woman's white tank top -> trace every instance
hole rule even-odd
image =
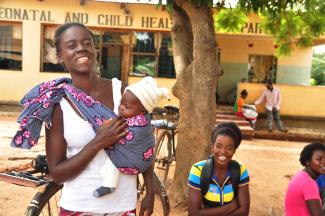
[[[108,213],[121,212],[135,209],[137,193],[136,188],[136,175],[126,175],[121,173],[117,190],[112,193],[99,198],[93,197],[93,191],[101,186],[102,180],[99,174],[99,170],[108,158],[108,157],[104,150],[100,150],[97,154],[90,162],[84,170],[77,176],[64,183],[61,197],[59,205],[66,210],[74,211],[100,213]],[[95,133],[89,123],[80,117],[71,106],[66,99],[62,98],[60,104],[63,113],[64,137],[67,143],[67,157],[69,158],[77,154],[87,143],[94,138]],[[114,111],[119,104],[121,92],[121,85],[113,81]]]

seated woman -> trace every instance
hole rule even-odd
[[[234,106],[234,111],[236,116],[243,117],[248,121],[253,129],[255,128],[258,113],[256,109],[255,105],[251,105],[245,104],[245,99],[247,98],[248,94],[247,90],[245,89],[241,91],[239,99],[236,102]]]
[[[243,112],[243,107],[245,103],[245,99],[247,98],[248,94],[247,89],[246,91],[245,89],[241,91],[240,96],[236,102],[235,101],[234,110],[236,116],[244,117]]]
[[[299,161],[304,167],[304,169],[298,172],[291,180],[288,186],[285,197],[285,216],[322,216],[321,201],[318,187],[316,181],[315,181],[320,174],[325,174],[325,144],[319,143],[313,143],[305,146],[301,152]]]
[[[236,162],[232,160],[232,158],[240,144],[242,139],[242,135],[237,125],[231,122],[222,123],[213,129],[211,141],[211,150],[212,154],[208,160],[201,161],[193,165],[190,172],[188,182],[188,207],[189,215],[196,216],[204,215],[207,216],[222,215],[226,216],[229,215],[233,216],[240,215],[244,216],[249,214],[250,203],[249,186],[249,178],[247,170],[244,165],[240,165]],[[211,171],[210,175],[206,175],[207,165],[209,164]],[[233,174],[237,172],[237,176]]]

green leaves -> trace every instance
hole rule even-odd
[[[214,2],[211,0],[184,0],[196,5],[198,7],[215,7],[217,12],[214,15],[214,21],[216,32],[241,32],[250,14],[254,13],[259,15],[262,19],[261,28],[268,34],[272,35],[274,38],[274,43],[277,47],[276,56],[289,55],[293,47],[305,48],[313,45],[313,40],[325,34],[325,0],[238,0],[237,6],[234,8],[226,8],[230,6],[228,1],[224,0],[219,0]],[[167,10],[170,11],[173,9],[174,0],[167,0]],[[160,4],[162,0],[158,0]]]
[[[244,12],[238,9],[233,9],[229,8],[231,9],[222,9],[217,13],[214,15],[215,29],[219,32],[240,32],[245,23],[247,19],[247,17]]]
[[[312,64],[311,77],[312,77],[314,81],[314,85],[325,85],[325,53],[319,54],[314,53],[313,58]]]
[[[313,45],[313,39],[314,39],[323,35],[325,31],[325,1],[321,0],[302,0],[298,1],[293,1],[282,3],[283,5],[276,5],[272,9],[271,5],[267,6],[272,10],[264,10],[262,14],[262,27],[265,32],[272,35],[274,37],[275,43],[279,47],[276,52],[277,56],[285,55],[289,55],[292,48],[294,46],[301,48],[305,48]],[[276,8],[282,8],[281,10],[275,9]],[[285,4],[287,8],[284,8]],[[280,4],[280,2],[276,3]]]

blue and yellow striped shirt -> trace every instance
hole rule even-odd
[[[226,177],[224,184],[220,186],[217,181],[217,178],[214,174],[210,182],[209,189],[203,198],[203,203],[205,207],[217,207],[225,205],[231,202],[234,197],[234,193],[230,177],[230,170],[228,169]],[[206,160],[197,163],[193,165],[190,171],[188,181],[188,185],[194,189],[201,190],[200,180],[201,172],[203,167],[206,162]],[[240,179],[239,186],[241,186],[249,183],[249,177],[247,169],[244,165],[240,164]]]

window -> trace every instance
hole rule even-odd
[[[161,39],[159,52],[158,71],[158,77],[176,78],[174,77],[176,77],[174,64],[173,57],[172,38],[171,40],[170,34],[165,33],[161,33],[160,37]]]
[[[156,34],[152,32],[133,32],[132,37],[132,49],[131,60],[130,75],[137,76],[155,76],[156,66],[156,49],[155,38],[157,38],[157,32]]]
[[[102,31],[102,39],[100,45],[101,49],[99,61],[100,65],[100,72],[101,76],[110,79],[114,77],[120,79],[125,77],[126,68],[127,60],[129,57],[129,46],[130,40],[129,31],[109,30],[111,31]]]
[[[6,23],[0,23],[0,69],[7,70],[16,70],[21,71],[22,69],[22,25],[20,24]]]
[[[43,62],[41,71],[52,72],[65,72],[64,67],[60,64],[58,63],[55,46],[54,45],[54,35],[56,27],[50,26],[44,26],[43,33],[44,31],[43,42],[43,47],[42,54],[43,52],[42,58]]]
[[[147,76],[172,78],[176,78],[174,63],[173,58],[172,41],[169,33],[140,32],[133,32],[132,37],[132,47],[131,60],[130,75],[137,76]]]
[[[277,68],[277,59],[275,56],[269,55],[250,55],[249,57],[248,72],[247,71],[248,82],[260,82],[271,81],[274,83],[276,82]]]
[[[150,76],[154,77],[155,76],[155,72],[156,58],[155,56],[135,55],[133,55],[133,68],[132,75],[139,76]]]

